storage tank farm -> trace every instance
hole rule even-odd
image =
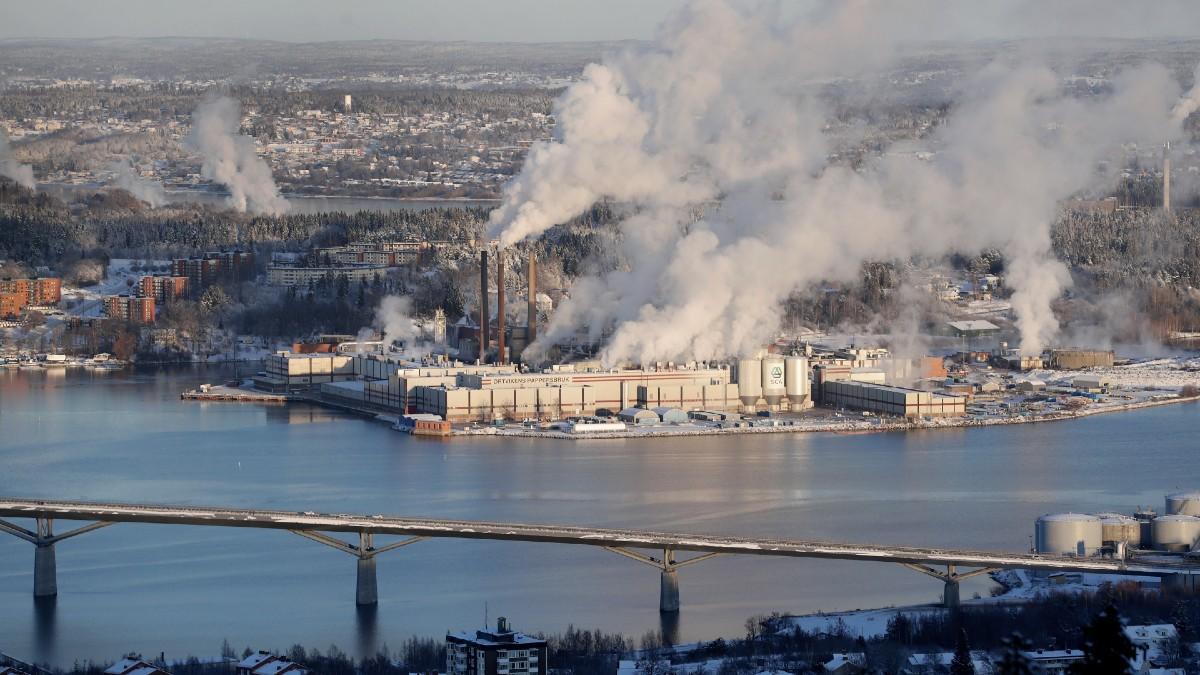
[[[769,356],[761,359],[761,376],[762,396],[768,406],[768,410],[777,411],[787,392],[785,382],[784,359],[776,356]]]
[[[1177,514],[1181,515],[1200,516],[1200,492],[1196,491],[1190,491],[1188,492],[1181,492],[1168,495],[1165,497],[1166,514],[1173,515]]]
[[[1161,554],[1183,554],[1200,552],[1200,490],[1168,494],[1165,499],[1166,513],[1158,516],[1153,510],[1141,508],[1132,515],[1117,513],[1059,513],[1043,515],[1037,519],[1035,526],[1035,551],[1042,554],[1071,556],[1116,555],[1122,556],[1134,549]]]
[[[1101,519],[1102,533],[1102,541],[1106,543],[1113,542],[1136,548],[1142,545],[1142,529],[1141,522],[1134,517],[1118,513],[1101,513],[1096,515]]]
[[[811,394],[808,362],[807,358],[798,356],[790,356],[785,358],[784,362],[786,395],[789,402],[790,411],[799,411],[808,406],[811,400]]]
[[[754,412],[756,405],[762,394],[761,368],[759,359],[742,359],[737,362],[738,392],[740,400],[743,406],[743,412]]]
[[[811,392],[809,360],[802,356],[761,355],[754,358],[739,359],[736,363],[736,379],[743,413],[754,413],[760,404],[765,405],[765,410],[776,411],[788,410],[798,412],[811,406]]]
[[[1038,553],[1057,555],[1089,556],[1098,554],[1103,544],[1103,529],[1102,520],[1099,516],[1077,513],[1046,514],[1037,519],[1035,529],[1035,548]]]
[[[1195,516],[1180,514],[1167,514],[1154,519],[1152,527],[1152,546],[1155,550],[1170,552],[1190,552],[1200,540],[1200,518]]]

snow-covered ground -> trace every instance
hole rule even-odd
[[[135,293],[137,284],[142,275],[155,273],[154,268],[161,269],[165,266],[169,267],[170,260],[114,259],[109,260],[105,278],[95,285],[85,287],[63,286],[62,293],[65,305],[69,307],[68,313],[74,316],[85,317],[100,317],[103,312],[101,298],[105,296]]]
[[[995,580],[1005,586],[1005,592],[994,597],[963,599],[962,604],[967,607],[1003,604],[1018,604],[1052,593],[1089,593],[1097,591],[1102,584],[1129,581],[1141,584],[1158,584],[1156,578],[1105,574],[1072,574],[1054,578],[1032,575],[1024,570],[1006,570],[991,575]],[[870,639],[885,636],[889,621],[899,613],[914,618],[941,614],[947,610],[939,606],[920,605],[804,615],[788,617],[788,625],[798,627],[809,633],[844,633],[850,636]]]

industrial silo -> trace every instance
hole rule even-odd
[[[762,394],[769,407],[777,410],[786,393],[784,359],[777,356],[768,356],[761,361],[761,382]]]
[[[1191,491],[1171,494],[1166,496],[1166,515],[1183,515],[1200,516],[1200,492]]]
[[[1091,556],[1097,554],[1103,543],[1103,530],[1101,518],[1092,515],[1073,513],[1046,514],[1036,520],[1035,535],[1035,546],[1038,553],[1057,555]]]
[[[786,394],[792,411],[798,411],[807,406],[810,398],[810,385],[808,361],[805,357],[792,356],[786,358],[784,365]]]
[[[761,367],[759,359],[740,359],[737,364],[738,388],[739,398],[743,405],[744,412],[753,412],[754,407],[762,396]]]
[[[1121,542],[1134,547],[1140,547],[1142,538],[1141,531],[1141,523],[1135,518],[1120,513],[1103,513],[1095,515],[1101,518],[1102,534],[1102,541],[1106,543],[1113,542]]]
[[[1200,538],[1200,518],[1191,515],[1175,514],[1167,514],[1154,519],[1152,528],[1153,548],[1160,551],[1181,552],[1191,551]]]

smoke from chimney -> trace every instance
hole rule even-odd
[[[540,234],[604,199],[635,206],[621,224],[626,267],[575,281],[572,292],[530,350],[531,358],[585,326],[593,336],[611,333],[602,355],[605,362],[710,359],[753,353],[780,326],[781,305],[793,293],[818,282],[857,282],[863,261],[934,257],[994,248],[1005,253],[1022,353],[1037,354],[1060,330],[1050,305],[1071,281],[1067,268],[1054,255],[1049,231],[1064,197],[1107,184],[1094,168],[1126,141],[1181,136],[1174,112],[1181,87],[1161,64],[1136,65],[1112,77],[1107,95],[1081,99],[1064,90],[1060,75],[1028,58],[1016,64],[1004,57],[955,83],[960,93],[947,118],[919,141],[902,143],[854,168],[836,157],[842,144],[863,142],[860,130],[833,133],[839,105],[824,94],[828,82],[858,83],[867,88],[894,63],[898,41],[966,5],[949,2],[900,3],[838,2],[811,13],[781,11],[780,3],[706,0],[686,4],[660,27],[655,44],[634,46],[589,66],[555,103],[556,139],[534,145],[490,221],[490,233],[506,246]],[[1052,3],[1028,4],[1021,20],[1037,27],[1056,11]],[[1018,2],[995,3],[1015,12]],[[1118,2],[1101,1],[1124,13]]]
[[[527,264],[527,340],[526,345],[533,342],[537,336],[537,309],[536,296],[537,292],[536,269],[536,252],[531,248],[529,252]]]

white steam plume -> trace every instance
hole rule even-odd
[[[36,185],[32,167],[18,163],[12,156],[8,138],[4,130],[0,128],[0,176],[4,176],[29,189],[34,189]]]
[[[156,181],[145,179],[135,173],[130,165],[124,162],[113,162],[111,166],[116,175],[115,185],[129,192],[135,197],[155,208],[163,206],[167,201],[165,191],[161,184]]]
[[[238,211],[276,215],[288,211],[288,202],[281,196],[266,162],[257,155],[253,139],[238,134],[241,119],[239,104],[229,97],[220,97],[200,103],[192,116],[192,128],[185,142],[188,147],[203,156],[202,175],[227,187],[230,191],[229,206]]]
[[[417,342],[424,334],[422,327],[412,316],[412,301],[408,296],[393,296],[383,298],[376,312],[375,325],[382,333],[385,349],[389,347],[396,341],[402,342],[411,352]]]
[[[778,3],[693,2],[668,20],[652,47],[631,49],[586,69],[583,80],[566,91],[556,108],[557,140],[536,146],[491,219],[491,231],[505,246],[538,234],[605,197],[639,207],[622,225],[628,269],[580,280],[530,354],[587,326],[594,337],[612,330],[603,357],[608,362],[720,358],[754,351],[779,326],[780,304],[791,292],[821,280],[854,280],[862,262],[998,248],[1006,254],[1023,352],[1038,353],[1059,331],[1050,304],[1070,282],[1066,268],[1053,257],[1049,232],[1061,200],[1096,183],[1096,162],[1126,139],[1178,137],[1173,111],[1180,89],[1162,66],[1150,64],[1115,77],[1110,94],[1086,100],[1068,97],[1055,73],[1037,64],[993,65],[967,79],[948,121],[915,149],[934,150],[933,161],[918,161],[911,152],[893,152],[857,170],[828,159],[836,140],[825,130],[832,115],[817,86],[877,69],[891,57],[889,37],[915,25],[932,25],[931,14],[904,10],[943,10],[946,2],[876,3],[865,0],[827,3],[815,14],[789,17]],[[687,207],[701,203],[715,203],[698,222],[689,222]]]
[[[1193,76],[1193,86],[1178,103],[1173,111],[1173,115],[1176,122],[1181,124],[1191,115],[1200,109],[1200,66],[1197,66]]]

